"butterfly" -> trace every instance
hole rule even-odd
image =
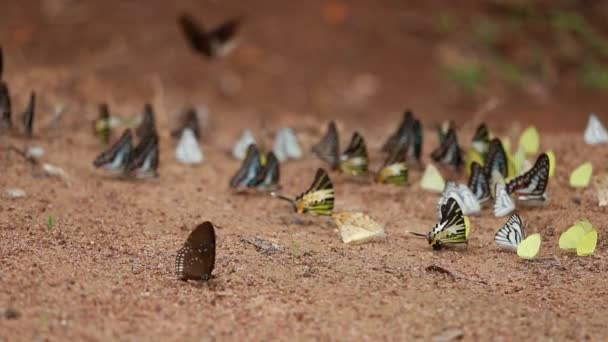
[[[526,236],[525,226],[523,221],[521,217],[516,213],[511,215],[505,224],[499,229],[495,235],[495,241],[498,246],[507,249],[516,250],[520,243]]]
[[[441,145],[445,142],[447,137],[450,130],[453,130],[455,126],[453,121],[449,120],[447,120],[442,122],[440,126],[438,128],[438,132],[440,145]]]
[[[453,128],[449,128],[441,144],[436,150],[432,152],[431,156],[434,161],[444,164],[455,170],[459,169],[464,165],[464,161],[462,153],[457,138],[455,130]]]
[[[550,163],[547,154],[543,153],[537,159],[533,167],[527,172],[509,182],[506,186],[506,191],[510,194],[515,194],[518,200],[531,205],[538,204],[544,204],[548,202],[548,197],[546,193],[546,189],[548,182]]]
[[[384,164],[383,168],[377,173],[376,182],[385,184],[406,185],[408,180],[408,167],[406,161],[406,153],[407,145],[403,145],[398,149],[393,149]]]
[[[508,176],[508,161],[506,153],[501,141],[497,138],[495,138],[490,141],[486,161],[484,167],[484,171],[487,179],[491,179],[493,171],[497,170],[504,179]]]
[[[280,175],[279,168],[279,163],[273,152],[268,153],[265,164],[262,164],[262,157],[256,145],[252,144],[248,147],[246,156],[241,167],[233,177],[230,182],[230,187],[240,191],[252,188],[256,188],[262,190],[275,190],[279,188],[278,184]]]
[[[503,217],[508,215],[515,210],[515,204],[511,196],[506,189],[506,185],[502,182],[498,182],[495,186],[494,212],[495,217]]]
[[[470,223],[468,217],[464,215],[457,201],[453,198],[448,198],[447,202],[441,206],[440,213],[440,220],[428,234],[410,233],[414,235],[426,237],[433,249],[437,250],[441,249],[444,245],[450,245],[467,243],[468,241],[470,230]]]
[[[593,164],[590,162],[585,162],[579,166],[571,173],[569,182],[571,187],[576,188],[585,188],[589,186],[593,173]]]
[[[584,135],[584,140],[586,144],[592,145],[608,143],[608,131],[606,128],[595,114],[591,113],[589,117],[588,124],[585,130]]]
[[[312,152],[319,158],[329,164],[332,169],[337,169],[339,165],[339,161],[338,157],[339,153],[339,139],[337,130],[336,125],[334,121],[330,121],[328,125],[326,133],[322,139],[316,144],[312,148]]]
[[[433,164],[427,164],[426,168],[420,181],[421,188],[430,191],[440,193],[444,192],[445,186],[445,181],[440,172]]]
[[[186,126],[183,130],[175,151],[176,157],[179,162],[184,164],[191,165],[199,164],[203,162],[203,155],[199,145],[195,134],[193,130],[190,126]]]
[[[111,146],[96,158],[93,163],[96,168],[102,167],[115,173],[124,173],[127,164],[130,159],[133,148],[133,139],[131,130],[127,128],[123,133],[121,137]]]
[[[235,159],[241,160],[245,160],[248,147],[252,144],[256,144],[256,140],[252,131],[248,129],[245,129],[241,137],[235,144],[232,150],[232,154]]]
[[[99,137],[101,141],[104,145],[108,144],[110,140],[112,126],[111,125],[109,109],[108,105],[106,103],[102,103],[99,107],[99,117],[95,124],[95,132]]]
[[[300,213],[309,213],[313,215],[321,215],[330,216],[333,210],[335,197],[333,185],[327,173],[324,169],[319,168],[316,173],[313,183],[308,190],[293,199],[274,193],[270,193],[275,197],[287,201],[292,204],[295,212]]]
[[[540,146],[540,136],[538,131],[535,126],[530,126],[523,131],[519,139],[519,147],[524,151],[526,155],[530,155],[538,153]]]
[[[410,110],[406,110],[404,114],[401,122],[396,131],[393,132],[385,142],[381,148],[382,152],[390,153],[394,149],[407,144],[410,138],[411,128],[414,124],[414,119],[413,114]]]
[[[477,128],[472,141],[472,147],[479,153],[483,156],[487,155],[490,144],[490,133],[485,123],[481,123]]]
[[[22,116],[23,123],[26,136],[32,137],[33,133],[33,124],[35,112],[36,96],[36,92],[31,92],[30,97],[28,105]]]
[[[340,170],[345,173],[354,176],[366,175],[368,171],[368,157],[366,145],[364,139],[358,132],[354,132],[349,145],[340,157]]]
[[[186,14],[182,14],[179,19],[179,23],[183,32],[191,46],[194,50],[205,55],[208,58],[213,58],[222,57],[226,55],[235,48],[238,43],[236,36],[237,31],[240,25],[240,18],[232,19],[208,31],[195,22],[193,18]]]
[[[7,130],[12,128],[11,109],[11,103],[9,91],[8,86],[4,81],[0,81],[0,131]]]
[[[279,184],[280,176],[280,164],[278,159],[272,151],[267,153],[265,160],[265,164],[263,170],[257,175],[255,187],[259,190],[277,190],[281,188]]]
[[[286,127],[279,130],[276,135],[273,150],[273,152],[280,162],[288,159],[296,160],[302,158],[303,154],[297,138],[293,130]]]
[[[215,265],[216,249],[216,238],[214,226],[211,222],[206,221],[195,228],[190,234],[182,247],[178,251],[176,257],[175,271],[179,279],[184,281],[189,280],[194,280],[205,281],[209,280]]]
[[[468,186],[475,196],[480,204],[488,203],[491,198],[490,188],[490,184],[488,178],[487,178],[482,166],[476,162],[471,163],[471,174],[468,182]]]
[[[517,248],[517,252],[518,256],[524,259],[534,259],[538,254],[540,250],[541,242],[541,238],[540,234],[536,233],[529,236],[521,241]]]
[[[150,135],[157,135],[154,110],[150,103],[146,103],[144,107],[144,111],[142,120],[140,124],[136,130],[136,136],[141,139],[143,139]]]
[[[157,171],[159,163],[159,154],[158,137],[155,132],[149,132],[137,145],[133,150],[126,167],[125,171],[127,175],[134,176],[137,178],[155,178],[159,176]]]
[[[172,131],[172,137],[180,137],[183,133],[186,128],[190,129],[192,133],[194,133],[195,138],[197,141],[201,139],[201,134],[200,130],[199,117],[197,112],[194,108],[190,108],[186,110],[181,114],[180,126],[176,130]]]
[[[472,192],[467,186],[462,184],[458,184],[452,181],[448,181],[442,194],[438,202],[438,208],[441,217],[441,209],[443,205],[447,203],[450,198],[454,198],[458,203],[459,207],[461,208],[464,215],[472,215],[477,214],[481,212],[481,206],[475,195]]]
[[[578,256],[588,256],[594,254],[597,245],[598,235],[597,231],[588,220],[582,220],[577,222],[565,232],[560,235],[559,242],[559,247],[564,250],[576,250]]]

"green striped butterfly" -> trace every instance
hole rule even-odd
[[[368,156],[365,142],[362,136],[358,132],[354,132],[349,145],[342,155],[340,157],[340,161],[339,166],[341,171],[352,176],[358,176],[367,174],[368,170]]]
[[[422,126],[419,120],[415,119],[411,111],[409,110],[405,112],[401,123],[397,129],[385,142],[382,147],[382,151],[387,153],[390,155],[396,151],[405,148],[406,153],[405,156],[407,158],[412,157],[420,164],[423,137],[422,134]]]
[[[407,145],[403,145],[398,149],[394,149],[388,157],[383,167],[376,176],[376,182],[386,184],[391,184],[403,186],[407,184],[408,178],[408,167],[406,161],[406,155]]]
[[[111,130],[112,130],[108,105],[106,103],[102,103],[99,108],[99,117],[95,124],[95,133],[99,138],[101,142],[105,145],[109,144],[111,135]]]
[[[333,185],[327,173],[324,169],[319,168],[316,173],[313,183],[308,190],[293,199],[275,193],[271,193],[273,196],[291,203],[296,213],[309,213],[313,215],[320,215],[329,216],[333,213],[335,195]]]
[[[468,242],[470,231],[470,222],[467,216],[464,216],[462,211],[458,203],[454,198],[450,197],[445,204],[442,205],[440,211],[441,216],[440,220],[428,234],[412,233],[414,235],[426,237],[433,249],[437,250],[441,249],[444,245],[450,245],[466,243]]]

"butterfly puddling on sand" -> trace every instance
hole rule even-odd
[[[390,159],[390,156],[402,151],[405,151],[405,161],[409,159],[414,159],[419,164],[421,164],[421,160],[423,137],[422,126],[419,120],[415,118],[412,112],[408,110],[404,113],[402,121],[396,130],[385,142],[382,147],[382,151],[388,153]]]
[[[195,228],[190,234],[182,247],[178,251],[176,257],[175,272],[179,280],[192,280],[205,281],[209,280],[215,265],[216,247],[216,238],[214,226],[211,222],[206,221]]]
[[[240,168],[230,181],[230,187],[239,191],[243,191],[248,189],[265,190],[273,191],[280,189],[279,181],[280,179],[280,169],[278,160],[273,152],[269,152],[264,160],[255,144],[248,145],[246,156]]]
[[[201,53],[208,58],[214,58],[226,56],[230,52],[238,45],[238,40],[236,34],[240,25],[240,19],[236,18],[229,20],[210,30],[207,30],[196,22],[191,16],[184,14],[180,16],[179,21],[182,31],[190,45],[196,52]]]
[[[317,171],[313,182],[309,189],[304,192],[294,199],[272,192],[273,196],[291,203],[295,212],[300,213],[309,213],[313,215],[320,215],[329,216],[333,213],[335,195],[333,185],[326,171],[320,168]]]
[[[438,250],[447,245],[463,244],[468,242],[470,231],[470,222],[467,216],[464,215],[457,201],[453,198],[448,198],[447,202],[441,206],[440,213],[440,220],[431,231],[427,234],[409,232],[414,235],[426,237],[433,249]]]
[[[448,181],[442,194],[438,202],[438,209],[441,216],[441,209],[447,202],[450,198],[454,198],[456,200],[464,215],[473,215],[481,213],[481,205],[475,195],[466,185],[457,183],[452,181]]]
[[[328,126],[327,132],[320,142],[312,147],[312,152],[318,157],[329,164],[332,169],[341,171],[346,174],[353,176],[361,176],[367,174],[369,161],[365,142],[362,136],[358,132],[354,132],[349,145],[346,149],[340,156],[339,151],[339,135],[335,124],[332,120]]]
[[[462,151],[458,142],[456,132],[454,128],[450,127],[445,134],[444,138],[440,138],[442,141],[440,145],[437,149],[432,152],[431,157],[433,160],[444,165],[445,165],[454,170],[460,170],[464,164],[464,160],[463,156]]]
[[[510,181],[506,186],[507,193],[515,195],[518,201],[524,204],[531,205],[545,205],[548,200],[546,189],[548,183],[550,163],[548,155],[543,152],[537,159],[533,167],[526,173]]]
[[[523,220],[517,213],[511,215],[505,224],[499,229],[495,235],[495,242],[499,247],[510,250],[514,250],[517,252],[518,256],[524,259],[534,259],[539,253],[542,240],[540,234],[536,233],[529,236],[526,235],[526,226]]]
[[[470,177],[468,183],[468,188],[472,191],[479,202],[481,204],[489,203],[491,199],[490,183],[486,175],[482,166],[476,162],[471,163],[471,170]]]
[[[407,185],[408,179],[408,167],[406,160],[407,145],[401,145],[400,149],[393,149],[388,156],[382,168],[376,175],[376,182],[381,183],[398,185],[402,186]]]
[[[32,137],[33,133],[33,125],[35,113],[36,105],[36,93],[32,92],[27,106],[25,110],[22,115],[22,119],[24,128],[24,132],[27,137]]]

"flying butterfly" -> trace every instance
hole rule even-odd
[[[487,155],[490,145],[490,133],[485,123],[481,123],[477,128],[472,141],[472,147],[483,156]]]
[[[499,229],[495,235],[495,241],[498,246],[503,248],[512,250],[516,250],[522,240],[526,238],[525,224],[520,216],[516,212],[509,217],[509,218],[505,224]]]
[[[333,170],[337,169],[339,165],[339,161],[338,157],[339,153],[339,139],[337,130],[335,122],[332,120],[328,125],[326,134],[324,136],[319,142],[312,147],[312,152],[319,158],[324,161],[328,163]]]
[[[134,176],[137,178],[155,178],[159,176],[157,169],[159,164],[159,154],[158,137],[155,132],[149,134],[142,139],[140,141],[134,149],[130,157],[125,170],[126,174],[130,176]]]
[[[339,166],[341,171],[352,176],[358,176],[367,174],[368,170],[368,156],[365,142],[362,136],[358,132],[354,132],[349,145],[340,157],[340,161]]]
[[[127,129],[115,143],[97,157],[96,158],[93,163],[96,168],[102,167],[107,170],[117,173],[122,173],[125,171],[127,163],[129,162],[133,148],[133,139],[131,130]]]
[[[33,124],[35,113],[36,97],[36,93],[32,92],[30,95],[30,99],[25,111],[23,112],[22,117],[24,128],[25,135],[32,138],[33,132]]]
[[[542,153],[537,159],[533,167],[527,172],[509,182],[506,187],[506,191],[510,194],[516,194],[518,201],[531,205],[546,204],[548,200],[546,189],[548,183],[550,163],[549,158],[546,153]]]
[[[406,161],[406,153],[407,145],[403,145],[398,149],[393,149],[384,164],[383,168],[376,174],[376,182],[385,184],[406,185],[408,180],[408,167]]]
[[[190,234],[182,247],[178,251],[176,257],[175,271],[177,275],[178,279],[185,281],[190,280],[206,281],[210,279],[213,270],[215,265],[216,249],[216,238],[214,226],[211,222],[206,221],[195,228]]]
[[[503,179],[508,177],[508,162],[507,155],[501,141],[497,138],[495,138],[490,141],[486,161],[484,166],[484,170],[486,179],[490,180],[494,171],[498,171],[502,175]]]
[[[469,189],[473,192],[480,204],[488,203],[491,198],[490,188],[490,184],[488,179],[485,174],[482,166],[476,162],[471,163],[471,174],[469,179],[468,184]]]
[[[151,104],[146,103],[144,107],[144,111],[142,120],[140,124],[136,130],[136,136],[141,139],[143,139],[150,135],[157,135],[156,125],[155,120],[154,110]]]
[[[196,51],[203,54],[208,58],[213,58],[222,57],[226,55],[234,49],[238,43],[236,36],[240,23],[240,18],[232,19],[208,31],[195,22],[194,18],[186,14],[182,14],[179,19],[179,23],[183,32],[191,47]]]
[[[334,206],[334,200],[335,198],[333,185],[327,173],[324,169],[319,168],[316,173],[313,183],[308,190],[293,199],[275,193],[271,193],[273,196],[291,203],[295,212],[300,213],[309,213],[313,215],[320,215],[331,216]]]
[[[7,130],[12,128],[11,107],[11,103],[9,91],[8,86],[4,81],[0,81],[0,131]]]
[[[431,231],[427,234],[409,232],[414,235],[426,237],[429,243],[435,250],[439,250],[445,245],[450,245],[467,243],[468,241],[470,230],[470,223],[468,217],[464,215],[458,203],[455,199],[450,197],[445,204],[441,205],[440,216],[441,216],[440,220]]]
[[[434,161],[441,163],[455,170],[459,170],[464,164],[464,161],[461,149],[458,142],[455,130],[453,128],[449,128],[440,146],[436,150],[432,152],[431,156]]]
[[[99,107],[99,117],[95,124],[94,129],[100,140],[105,146],[109,143],[112,129],[111,125],[111,121],[108,104],[102,103]]]

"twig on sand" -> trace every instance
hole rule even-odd
[[[425,268],[426,271],[430,273],[437,273],[446,275],[455,280],[458,279],[478,283],[485,285],[489,285],[485,280],[475,279],[473,279],[463,274],[458,273],[436,265],[430,265]]]

